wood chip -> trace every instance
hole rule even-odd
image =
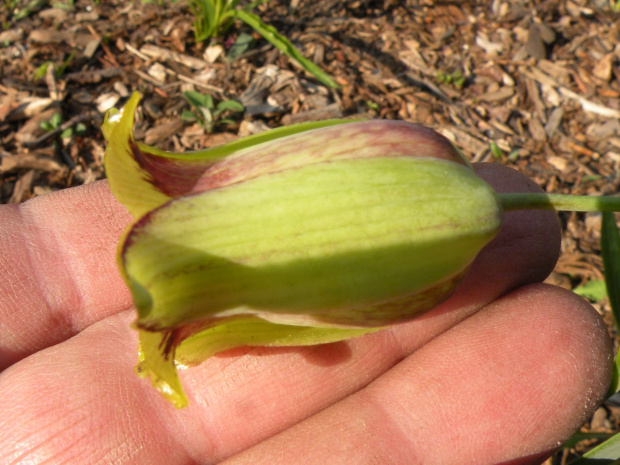
[[[73,34],[69,32],[65,31],[47,30],[35,30],[30,33],[29,38],[31,42],[47,44],[50,43],[58,43],[69,42],[72,38]]]
[[[92,58],[92,57],[96,51],[98,49],[101,42],[99,39],[93,39],[88,42],[87,43],[83,51],[83,55],[87,58]]]
[[[538,83],[531,79],[525,79],[528,97],[532,103],[534,107],[534,112],[541,121],[546,122],[546,108],[540,96],[539,87]]]
[[[165,83],[167,74],[164,66],[158,63],[154,63],[148,68],[147,73],[150,76],[161,84]]]
[[[29,97],[18,102],[13,102],[10,110],[4,119],[2,115],[4,111],[0,110],[0,120],[15,121],[29,118],[39,113],[47,108],[54,103],[54,99],[48,98]]]
[[[15,28],[4,31],[0,32],[0,43],[10,44],[10,43],[19,41],[23,40],[24,32],[22,28]]]
[[[528,123],[528,127],[532,136],[535,141],[541,142],[545,142],[547,139],[547,134],[540,120],[537,116],[533,115],[531,119],[530,119]]]
[[[9,200],[9,203],[20,203],[24,201],[27,197],[31,189],[34,182],[35,174],[35,170],[30,170],[19,178],[15,184],[13,192]]]
[[[38,29],[31,32],[28,38],[28,40],[35,43],[48,44],[58,43],[59,44],[67,43],[71,46],[77,46],[84,47],[93,37],[89,34],[85,34],[81,33],[77,34],[69,31],[45,30]]]
[[[551,113],[548,120],[546,125],[545,125],[544,129],[548,137],[550,137],[556,132],[562,121],[564,114],[564,110],[560,107],[556,107]]]
[[[96,21],[99,19],[99,15],[97,11],[93,9],[93,11],[80,12],[76,13],[75,19],[77,23],[86,22],[91,22]]]
[[[553,78],[554,82],[541,82],[541,84],[553,85],[555,88],[558,84],[565,85],[569,84],[571,77],[571,71],[565,67],[562,63],[548,60],[540,60],[537,64],[536,68],[540,73],[544,73],[549,79]]]
[[[0,173],[6,173],[24,169],[48,171],[57,171],[65,169],[62,165],[46,156],[35,154],[24,154],[7,157],[0,157]]]
[[[257,70],[257,73],[251,81],[247,89],[240,95],[240,101],[243,105],[248,106],[254,104],[262,103],[264,100],[265,94],[270,87],[277,82],[278,67],[274,65],[269,65]]]
[[[299,113],[292,115],[286,115],[282,118],[282,122],[284,125],[288,125],[312,121],[319,121],[325,119],[343,118],[342,110],[339,103],[334,103],[324,107]]]
[[[209,45],[205,50],[203,54],[204,59],[209,63],[214,63],[222,54],[224,52],[224,48],[220,45]]]
[[[597,77],[605,81],[610,81],[612,76],[612,64],[615,57],[613,53],[609,53],[594,66],[592,73]]]
[[[485,93],[478,98],[481,100],[490,103],[505,100],[511,97],[515,94],[515,89],[511,87],[501,87],[500,89],[494,92]]]
[[[586,132],[589,138],[596,139],[606,139],[615,135],[620,134],[620,122],[616,119],[612,119],[602,123],[595,123],[589,126]]]
[[[243,137],[263,132],[267,130],[271,129],[263,120],[249,121],[245,120],[241,122],[238,133],[238,137]]]
[[[475,43],[484,50],[486,54],[492,57],[496,56],[503,52],[505,45],[499,41],[499,43],[490,41],[488,35],[482,32],[478,32],[475,39]]]
[[[146,131],[144,139],[144,142],[149,145],[153,145],[162,140],[171,137],[172,135],[180,133],[183,127],[183,121],[180,119],[176,119],[156,126]]]
[[[97,106],[97,110],[101,113],[103,113],[108,110],[115,106],[121,96],[113,92],[101,94],[94,100]]]
[[[541,36],[540,30],[535,23],[530,29],[528,35],[527,41],[525,45],[525,50],[528,54],[530,56],[537,59],[544,59],[547,53],[545,44]]]
[[[547,158],[547,162],[556,169],[561,172],[563,172],[566,170],[568,163],[566,159],[562,157],[558,156],[551,156]]]
[[[122,75],[125,71],[120,67],[115,67],[113,68],[106,68],[94,70],[86,70],[67,74],[64,78],[70,81],[75,81],[81,84],[93,84],[101,82],[102,80]]]
[[[620,111],[610,108],[604,106],[590,101],[585,98],[580,96],[574,92],[569,89],[561,87],[560,92],[564,95],[570,98],[578,101],[581,105],[584,111],[593,113],[608,117],[620,118]]]
[[[477,154],[488,151],[489,145],[464,131],[455,127],[441,129],[440,132],[449,139],[453,141],[459,147],[467,150],[472,153]]]
[[[38,113],[31,118],[19,129],[15,135],[16,140],[22,144],[26,144],[32,142],[38,138],[38,137],[46,132],[45,130],[41,128],[41,123],[50,120],[54,114],[59,113],[61,109],[54,107]]]
[[[140,52],[145,56],[159,60],[171,60],[193,69],[199,70],[208,66],[208,63],[202,60],[180,53],[150,44],[145,44],[140,48]]]
[[[69,14],[67,10],[62,8],[51,8],[40,11],[38,14],[39,17],[45,20],[54,22],[54,24],[59,25],[66,21],[68,14]]]

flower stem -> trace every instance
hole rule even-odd
[[[585,196],[553,194],[513,193],[499,193],[498,196],[504,210],[508,211],[532,209],[542,209],[562,211],[597,212],[620,212],[620,197],[602,196],[598,197],[594,196]]]

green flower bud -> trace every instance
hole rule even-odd
[[[177,407],[187,403],[176,374],[175,363],[194,364],[216,352],[240,345],[306,345],[345,339],[413,318],[449,297],[478,253],[499,231],[503,212],[494,189],[481,180],[447,140],[435,132],[418,125],[391,121],[324,123],[322,127],[297,127],[274,135],[234,142],[232,146],[185,155],[165,153],[134,142],[131,132],[135,97],[119,118],[107,117],[105,131],[109,144],[105,162],[113,192],[136,215],[119,248],[120,268],[133,294],[138,314],[136,325],[141,334],[141,360],[139,368]]]

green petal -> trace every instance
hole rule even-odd
[[[175,359],[178,363],[186,366],[197,365],[213,355],[233,348],[245,346],[269,346],[274,347],[281,346],[303,346],[329,343],[349,339],[379,330],[383,328],[370,328],[356,329],[313,327],[282,325],[253,317],[243,317],[221,322],[216,326],[202,331],[184,340],[176,350]]]
[[[170,402],[179,409],[187,406],[188,400],[178,377],[177,366],[190,366],[197,365],[213,355],[232,348],[247,346],[302,346],[329,343],[353,338],[379,330],[380,328],[351,329],[310,327],[280,325],[252,317],[226,319],[214,327],[201,331],[182,341],[167,340],[171,337],[171,332],[152,332],[140,330],[140,341],[139,362],[136,370],[140,376],[151,380],[153,386]]]
[[[188,401],[183,389],[178,375],[175,361],[173,356],[174,352],[170,353],[166,352],[166,343],[170,333],[162,332],[151,332],[139,330],[139,360],[136,370],[139,376],[144,378],[148,377],[151,381],[153,385],[165,398],[177,408],[187,407]]]
[[[417,294],[462,272],[497,231],[501,221],[501,208],[492,189],[465,167],[445,161],[402,157],[350,160],[313,165],[259,177],[248,181],[174,200],[147,215],[134,225],[121,251],[121,258],[139,312],[138,327],[151,330],[162,330],[195,321],[225,316],[254,315],[282,324],[320,325],[328,320],[330,325],[353,327],[381,325],[375,318],[357,322],[349,313],[351,308],[371,307],[406,295]]]
[[[175,362],[186,365],[199,363],[217,352],[244,345],[297,346],[348,339],[412,317],[435,306],[450,295],[481,248],[493,238],[501,224],[501,209],[493,190],[465,166],[442,160],[406,157],[340,160],[272,173],[221,188],[172,200],[139,220],[130,231],[121,250],[122,263],[139,313],[137,325],[141,330],[141,361],[138,369],[174,404],[181,407],[187,402],[176,372]]]
[[[171,199],[154,185],[154,179],[142,166],[140,162],[136,157],[138,149],[133,136],[134,113],[141,97],[138,93],[134,93],[123,109],[119,111],[115,109],[108,112],[105,117],[102,131],[107,141],[104,163],[107,176],[111,190],[118,200],[136,217],[139,216]]]

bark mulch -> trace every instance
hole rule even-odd
[[[235,23],[223,38],[197,45],[193,38],[193,16],[184,1],[139,2],[72,0],[2,0],[0,7],[0,149],[0,202],[17,203],[49,192],[102,179],[104,143],[99,129],[105,109],[121,105],[134,89],[144,94],[136,138],[166,150],[192,150],[220,144],[237,137],[288,124],[327,118],[357,116],[414,121],[433,127],[456,143],[471,160],[508,164],[531,177],[549,192],[613,196],[619,189],[620,139],[620,13],[613,12],[610,0],[481,0],[477,1],[387,0],[275,0],[254,11],[294,42],[304,55],[324,69],[343,87],[336,92],[325,87],[248,28]],[[564,226],[563,253],[549,281],[570,289],[603,278],[600,251],[600,214],[560,214]],[[189,90],[211,95],[215,103],[236,99],[246,110],[223,112],[209,129],[181,117],[183,111],[192,109],[182,93]],[[583,431],[620,431],[620,404],[608,401],[594,416]],[[592,302],[614,328],[607,300]],[[559,452],[549,463],[567,463],[572,451]]]

